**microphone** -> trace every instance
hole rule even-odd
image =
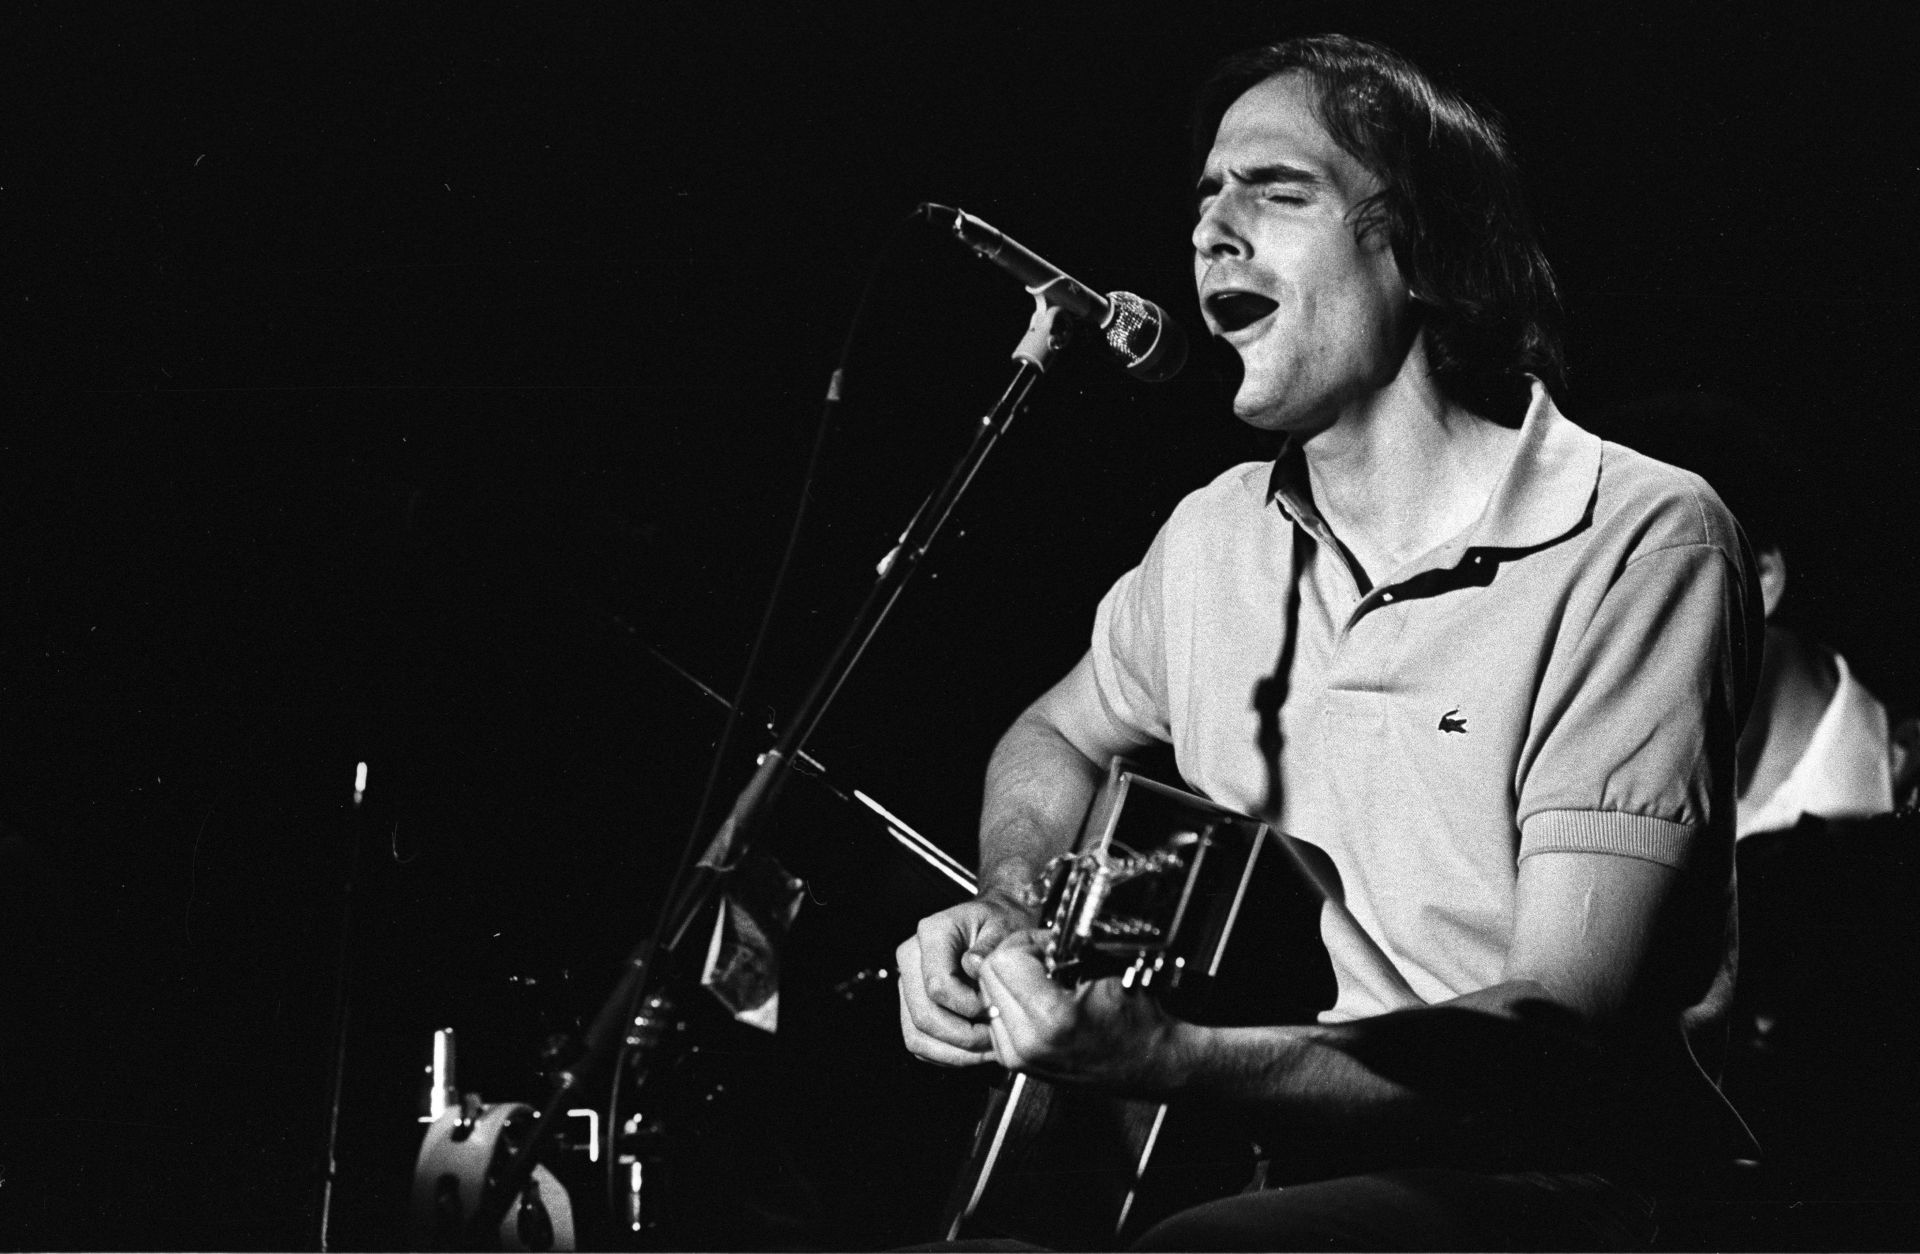
[[[1031,293],[1100,329],[1107,347],[1119,358],[1128,372],[1145,381],[1158,382],[1172,378],[1185,363],[1188,345],[1184,331],[1160,306],[1124,290],[1099,295],[986,222],[959,209],[924,201],[918,213],[934,226],[948,223],[956,239],[1012,275]]]

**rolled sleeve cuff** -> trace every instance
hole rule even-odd
[[[1572,810],[1553,810],[1536,813],[1523,822],[1518,859],[1545,852],[1598,852],[1638,858],[1678,869],[1684,867],[1696,843],[1699,829],[1685,824],[1647,816],[1608,811]]]

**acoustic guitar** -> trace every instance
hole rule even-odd
[[[1319,898],[1265,823],[1141,775],[1116,760],[1072,853],[1056,860],[1033,893],[1042,926],[1053,932],[1049,972],[1063,984],[1110,977],[1158,998],[1176,1016],[1203,1024],[1303,1022],[1330,1000],[1331,978],[1317,937]],[[1014,1238],[1057,1249],[1114,1248],[1171,1211],[1235,1192],[1253,1180],[1259,1154],[1249,1123],[1233,1112],[1114,1097],[1012,1073],[995,1085],[942,1219],[943,1238]]]

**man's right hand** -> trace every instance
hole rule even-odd
[[[1025,892],[1053,858],[1070,850],[1110,760],[1142,743],[1115,736],[1116,723],[1102,702],[1089,656],[1023,713],[1000,740],[988,764],[980,831],[981,894],[973,900],[926,917],[897,951],[902,1031],[907,1049],[926,1061],[949,1066],[973,1065],[995,1059],[977,978],[986,957],[1010,936],[1033,927],[1037,920]]]
[[[921,919],[916,931],[896,951],[902,1031],[907,1050],[924,1060],[945,1066],[966,1066],[995,1060],[977,977],[983,959],[1008,936],[1032,926],[1033,920],[1029,910],[998,894],[989,894]]]

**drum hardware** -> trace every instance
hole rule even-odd
[[[535,1111],[524,1103],[487,1104],[477,1092],[460,1092],[457,1077],[457,1035],[451,1027],[434,1031],[421,1102],[420,1122],[429,1125],[416,1161],[411,1220],[412,1245],[417,1249],[461,1249],[469,1216],[489,1188],[497,1187],[501,1166],[530,1131]],[[499,1250],[570,1251],[576,1247],[571,1193],[555,1174],[542,1165],[528,1180],[502,1220],[498,1233]],[[601,1153],[600,1112],[580,1107],[567,1112],[571,1124],[559,1135],[559,1145],[570,1157],[583,1151],[589,1163],[598,1163]],[[574,1135],[582,1123],[585,1137]]]
[[[420,1122],[431,1124],[441,1116],[445,1110],[460,1103],[461,1099],[455,1079],[456,1069],[456,1041],[454,1028],[449,1027],[436,1030],[433,1036],[430,1059],[425,1068],[426,1082],[421,1101]]]
[[[622,1087],[621,1073],[631,1059],[645,1066],[659,1059],[667,1039],[682,1034],[686,1025],[677,1018],[675,1005],[668,994],[657,992],[644,998],[627,1028],[609,1095],[608,1126],[619,1130],[611,1148],[607,1177],[610,1209],[624,1227],[629,1238],[644,1241],[665,1228],[670,1189],[668,1176],[669,1138],[666,1120],[645,1108],[655,1105],[650,1101],[616,1125]],[[638,1068],[626,1081],[644,1098],[656,1075]],[[689,1046],[686,1053],[698,1053],[698,1046]]]
[[[502,1169],[530,1133],[537,1113],[525,1103],[486,1104],[471,1092],[443,1110],[429,1127],[415,1166],[411,1213],[412,1247],[419,1250],[464,1249],[472,1215],[489,1192],[500,1188]],[[496,1248],[507,1251],[571,1251],[576,1248],[571,1196],[550,1170],[538,1164],[511,1197],[495,1231]]]

